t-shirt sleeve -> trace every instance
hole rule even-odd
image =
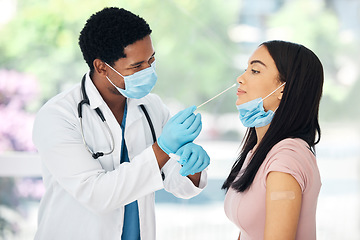
[[[308,166],[309,158],[309,150],[295,142],[288,141],[284,141],[280,144],[276,145],[269,153],[266,159],[265,171],[263,180],[266,187],[266,179],[268,174],[273,171],[287,173],[293,176],[296,180],[300,186],[303,193],[306,189],[307,183],[309,180],[309,176],[308,176],[311,171]]]

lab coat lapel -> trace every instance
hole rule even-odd
[[[125,135],[125,141],[127,142],[127,146],[130,160],[135,156],[141,152],[146,146],[146,142],[144,128],[144,120],[145,116],[141,110],[139,105],[145,103],[141,100],[133,99],[128,99],[128,110],[126,122]]]

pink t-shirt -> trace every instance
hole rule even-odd
[[[321,185],[320,175],[314,154],[310,151],[306,142],[301,139],[292,139],[288,138],[281,141],[270,150],[258,171],[250,188],[241,193],[230,187],[227,193],[225,199],[224,207],[227,217],[239,227],[241,232],[241,240],[252,240],[263,239],[265,226],[265,209],[266,187],[266,176],[272,171],[282,172],[290,174],[296,179],[300,186],[302,191],[302,203],[296,237],[297,240],[311,240],[316,239],[316,213],[317,201]],[[250,150],[245,160],[242,170],[246,167],[253,154]],[[243,173],[240,170],[238,177]]]

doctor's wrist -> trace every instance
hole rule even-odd
[[[159,167],[160,171],[162,168],[170,158],[168,154],[160,148],[157,142],[155,142],[152,146],[157,162],[158,162]]]

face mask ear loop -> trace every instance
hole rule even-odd
[[[124,76],[112,67],[107,63],[105,62],[106,65],[118,74],[122,77],[124,78]]]
[[[116,88],[119,88],[106,76],[105,76],[110,83]]]
[[[280,88],[284,85],[285,85],[286,82],[285,82],[282,84],[277,88],[269,94],[264,98],[259,101],[258,103],[261,103],[259,102],[263,101],[270,96]]]
[[[124,78],[124,76],[122,75],[107,63],[105,62],[106,65],[118,74],[122,77]],[[112,85],[116,88],[118,88],[109,78],[108,76],[105,76]]]

